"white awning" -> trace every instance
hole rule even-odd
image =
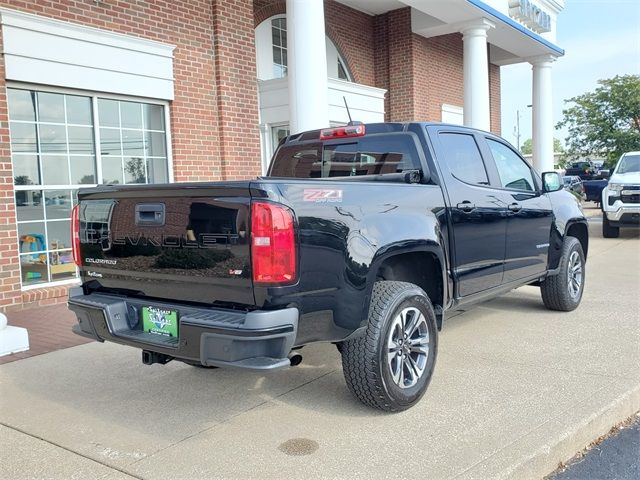
[[[412,10],[412,32],[428,38],[459,32],[464,25],[480,18],[484,18],[496,25],[488,33],[488,42],[491,46],[490,53],[490,61],[498,66],[524,62],[529,59],[545,55],[562,56],[565,52],[553,43],[555,36],[556,18],[563,6],[563,0],[521,0],[517,2],[506,0],[378,0],[337,0],[338,2],[372,15],[378,15],[392,10],[409,6]],[[548,32],[538,33],[528,26],[534,26],[535,22],[518,15],[510,16],[510,3],[526,6],[545,16]]]
[[[0,8],[0,22],[2,26],[6,72],[6,79],[16,81],[103,92],[170,100],[174,98],[173,53],[175,46],[71,23]]]

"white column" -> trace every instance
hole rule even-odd
[[[552,90],[551,67],[552,63],[556,59],[551,55],[546,55],[529,60],[532,65],[532,125],[533,167],[539,172],[554,170],[554,152],[553,137],[554,129],[552,105]]]
[[[265,176],[269,166],[269,164],[272,154],[272,148],[273,150],[272,141],[271,128],[269,124],[260,123],[259,126],[261,141],[261,174]]]
[[[288,71],[290,127],[291,133],[322,128],[329,126],[328,110],[328,90],[323,0],[286,0]]]
[[[490,130],[490,109],[487,31],[495,25],[484,18],[466,25],[461,29],[464,44],[463,57],[464,92],[464,125],[488,131]]]

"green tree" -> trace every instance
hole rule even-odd
[[[565,158],[569,160],[584,157],[606,156],[608,165],[613,164],[625,151],[640,150],[640,75],[624,75],[598,81],[599,86],[593,91],[565,100],[569,106],[563,110],[563,120],[557,124],[556,128],[567,128],[568,135],[564,142],[567,146]]]
[[[533,148],[532,139],[530,138],[523,142],[520,149],[522,154],[524,155],[533,154]],[[553,141],[554,149],[554,153],[561,153],[565,151],[560,140],[554,137]]]

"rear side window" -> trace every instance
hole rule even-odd
[[[439,138],[442,145],[447,165],[453,176],[465,183],[483,185],[489,185],[486,169],[476,142],[472,135],[459,133],[440,133]]]
[[[413,137],[405,133],[395,135],[374,135],[357,139],[345,139],[345,143],[293,145],[281,147],[276,154],[272,167],[270,175],[275,177],[320,178],[369,175],[392,173],[421,168],[418,154]]]

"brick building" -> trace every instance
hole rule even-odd
[[[500,66],[527,61],[533,65],[534,165],[543,170],[552,151],[550,63],[564,52],[554,45],[556,18],[565,3],[561,0],[324,0],[22,0],[0,0],[1,31],[0,87],[0,310],[64,301],[67,287],[77,281],[70,250],[69,217],[75,194],[80,187],[104,183],[146,183],[239,179],[261,175],[278,140],[290,132],[348,122],[343,98],[347,100],[353,117],[364,122],[418,120],[460,123],[500,132]]]

